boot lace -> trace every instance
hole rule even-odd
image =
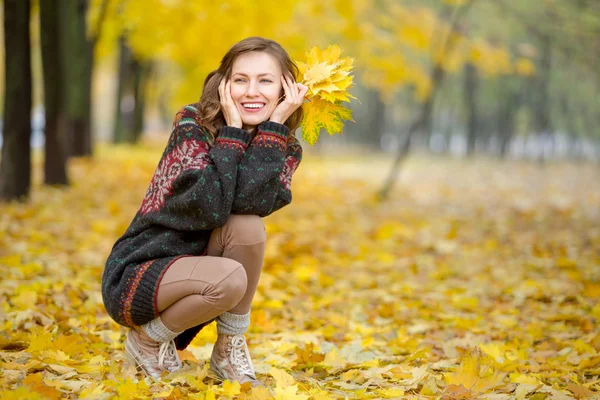
[[[241,374],[245,374],[254,377],[254,369],[248,349],[246,343],[245,337],[242,335],[233,335],[229,344],[231,353],[230,354],[230,362],[235,366],[237,371]]]
[[[176,347],[174,341],[166,342],[161,344],[159,348],[158,361],[158,367],[161,368],[165,367],[168,368],[175,368],[179,366],[178,357]]]

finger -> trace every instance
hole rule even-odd
[[[232,82],[228,81],[226,87],[225,93],[226,95],[227,101],[228,103],[233,105],[233,100],[231,94],[231,83]]]
[[[299,87],[300,91],[299,95],[301,98],[303,102],[308,90],[308,86],[301,84],[299,84]]]
[[[220,83],[218,88],[219,94],[220,103],[223,104],[224,104],[225,100],[224,92],[225,84],[225,79],[223,78]]]
[[[282,84],[284,91],[284,99],[289,101],[290,99],[291,101],[290,95],[291,97],[291,90],[289,89],[287,80],[282,76],[281,78]]]
[[[296,85],[293,79],[293,77],[289,76],[291,77],[286,77],[290,90],[291,97],[290,100],[292,103],[297,104],[298,100],[298,92],[296,88]]]
[[[293,81],[295,90],[294,90],[296,98],[296,103],[297,105],[301,104],[303,100],[303,96],[301,94],[303,84],[296,82],[295,80]]]

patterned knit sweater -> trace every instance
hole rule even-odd
[[[290,203],[292,198],[290,187],[292,175],[301,161],[302,149],[296,138],[288,142],[289,129],[284,125],[269,121],[261,122],[253,139],[246,130],[227,126],[222,127],[213,144],[209,132],[198,123],[198,111],[194,104],[181,109],[176,115],[171,135],[140,207],[125,233],[116,241],[107,260],[102,279],[102,296],[107,313],[119,324],[130,327],[143,325],[159,315],[156,304],[157,288],[164,273],[171,263],[181,257],[206,255],[207,246],[212,230],[224,225],[231,214],[254,214],[264,217]],[[177,349],[184,349],[208,322],[189,329],[176,338]]]

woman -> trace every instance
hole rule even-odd
[[[102,294],[106,310],[115,321],[130,328],[125,341],[125,351],[130,362],[149,376],[157,378],[165,371],[173,372],[182,367],[176,349],[183,350],[204,326],[216,319],[218,336],[210,361],[211,368],[221,378],[259,386],[244,335],[250,323],[250,310],[262,267],[266,238],[265,228],[261,219],[291,202],[291,177],[301,160],[302,149],[294,133],[302,118],[302,103],[308,87],[295,82],[298,70],[283,48],[274,41],[252,36],[234,45],[222,59],[219,69],[207,75],[199,104],[184,107],[177,113],[169,140],[140,208],[125,233],[116,242],[107,261],[102,280]]]

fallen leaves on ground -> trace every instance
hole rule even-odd
[[[323,158],[308,153],[293,181],[294,203],[265,219],[268,239],[264,270],[253,306],[249,345],[259,377],[268,387],[254,389],[231,382],[218,382],[206,364],[216,336],[214,325],[204,329],[182,355],[185,368],[158,381],[138,380],[122,354],[125,329],[112,321],[105,312],[100,293],[100,280],[105,260],[113,244],[134,216],[160,155],[160,147],[102,147],[94,160],[71,160],[72,186],[66,189],[40,186],[40,164],[37,168],[31,202],[0,205],[0,263],[3,275],[0,287],[0,399],[104,399],[115,398],[214,399],[218,398],[319,400],[332,398],[531,399],[594,398],[600,390],[600,194],[598,166],[558,164],[542,166],[479,160],[473,163],[415,157],[408,163],[390,200],[377,204],[375,194],[390,165],[390,159],[362,156]]]

